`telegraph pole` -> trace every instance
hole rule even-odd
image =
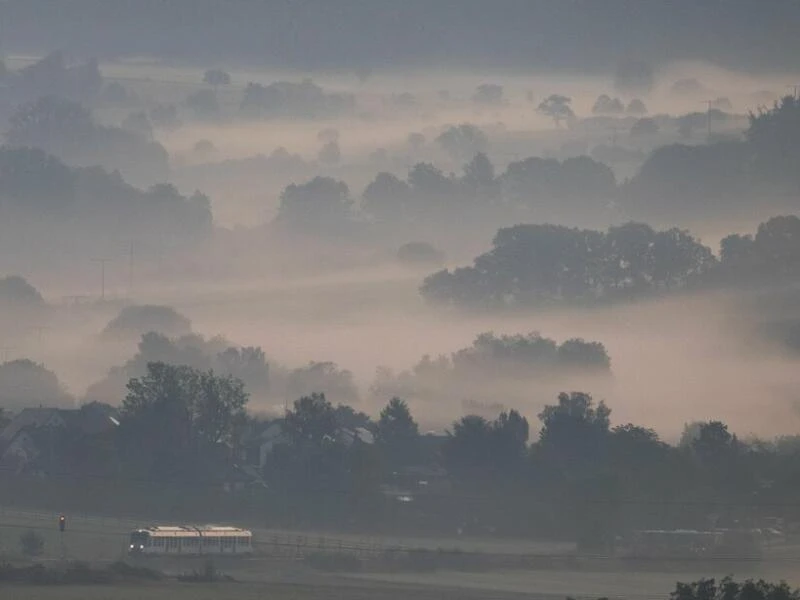
[[[40,347],[43,341],[43,336],[44,332],[51,329],[49,326],[38,325],[36,326],[32,326],[29,328],[33,331],[37,333],[37,342]]]
[[[105,301],[105,266],[109,261],[110,263],[111,259],[103,258],[98,259],[93,259],[94,262],[99,262],[101,266],[101,301]]]
[[[703,102],[707,105],[707,138],[710,143],[712,131],[711,126],[711,113],[712,105],[714,101],[712,100],[707,100]]]
[[[128,267],[128,294],[129,301],[132,297],[133,281],[134,255],[134,242],[132,239],[129,246]]]

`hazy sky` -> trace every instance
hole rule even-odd
[[[566,68],[581,71],[612,68],[620,59],[633,57],[658,63],[686,59],[709,60],[719,64],[757,70],[793,68],[800,43],[794,26],[800,19],[800,4],[791,0],[674,0],[666,3],[635,0],[500,0],[493,2],[479,0],[231,0],[9,0],[1,5],[6,49],[36,51],[57,46],[74,53],[106,56],[134,54],[170,56],[195,61],[241,61],[253,64],[305,68],[331,68],[428,66],[439,63],[505,68],[540,69]]]

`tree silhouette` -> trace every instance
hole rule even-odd
[[[558,127],[564,122],[568,124],[575,119],[575,114],[570,106],[571,102],[571,98],[563,95],[553,94],[548,97],[539,104],[536,111],[545,116],[552,118]]]

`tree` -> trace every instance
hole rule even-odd
[[[675,590],[670,594],[670,600],[800,600],[800,590],[791,589],[786,582],[775,583],[759,580],[748,579],[740,583],[735,581],[730,577],[725,577],[717,584],[714,579],[703,579],[690,583],[677,582]]]
[[[410,211],[410,190],[409,185],[392,174],[380,171],[376,176],[374,180],[368,184],[362,195],[362,207],[365,212],[378,221],[395,224],[411,218]]]
[[[311,362],[306,366],[292,370],[286,377],[284,397],[293,398],[312,396],[316,392],[323,392],[328,397],[338,402],[345,403],[358,401],[359,393],[352,374],[349,370],[340,369],[334,362]]]
[[[660,147],[653,151],[641,166],[637,174],[624,186],[625,198],[635,198],[641,214],[671,219],[686,219],[687,215],[710,216],[750,202],[750,196],[742,193],[750,187],[748,177],[749,150],[746,144],[739,142],[720,142],[715,144],[693,145],[675,144]]]
[[[503,103],[503,86],[495,84],[482,84],[477,86],[476,90],[472,97],[472,101],[477,104],[490,105],[499,105]]]
[[[15,146],[29,146],[41,149],[74,166],[102,166],[111,172],[118,170],[132,183],[149,185],[155,181],[167,180],[168,158],[166,150],[159,144],[148,140],[130,130],[96,124],[89,111],[79,104],[57,97],[43,97],[34,102],[22,104],[12,116],[10,128],[7,134],[8,144]]]
[[[491,445],[492,435],[491,423],[481,416],[473,415],[468,415],[453,423],[452,430],[448,432],[448,436],[442,451],[448,470],[452,472],[461,478],[466,478],[466,473],[481,472],[480,479],[482,480],[489,472],[494,462]]]
[[[119,314],[106,325],[102,335],[109,337],[132,337],[139,338],[149,332],[157,332],[167,336],[178,337],[191,333],[192,328],[190,320],[179,313],[172,307],[159,305],[132,305],[122,309]]]
[[[9,129],[6,136],[7,144],[18,146],[31,146],[49,150],[55,150],[55,154],[60,155],[59,150],[66,150],[84,144],[95,132],[95,125],[89,111],[78,103],[54,96],[45,96],[35,101],[24,104],[11,116]]]
[[[318,160],[322,163],[328,165],[337,165],[341,160],[341,150],[338,143],[335,141],[329,141],[323,145],[318,154]]]
[[[489,159],[486,154],[481,152],[475,155],[464,167],[464,174],[462,181],[472,190],[476,193],[492,194],[496,182],[494,166]]]
[[[537,112],[554,120],[556,126],[560,126],[562,122],[571,123],[575,118],[575,114],[570,106],[571,102],[571,98],[566,96],[556,94],[552,94],[540,103],[537,108]]]
[[[66,391],[55,373],[49,370],[43,365],[28,359],[18,359],[0,364],[0,405],[13,411],[42,406],[54,408],[67,408],[73,406],[74,400]]]
[[[478,127],[469,123],[465,123],[457,126],[452,126],[448,128],[436,138],[436,142],[455,160],[460,161],[464,161],[472,159],[476,154],[484,153],[488,150],[489,142],[487,135]]]
[[[247,116],[261,118],[276,117],[291,117],[314,118],[333,116],[350,113],[356,106],[355,98],[352,94],[336,93],[327,93],[310,79],[305,79],[299,83],[284,81],[277,81],[265,86],[254,83],[248,83],[243,93],[240,110]]]
[[[226,85],[231,85],[232,79],[229,73],[221,69],[209,69],[204,72],[203,82],[214,87]]]
[[[20,550],[23,555],[32,558],[40,557],[44,552],[45,546],[45,540],[41,535],[32,530],[29,530],[21,534],[19,541]]]
[[[420,197],[427,198],[429,202],[441,201],[449,197],[453,191],[454,187],[452,179],[444,175],[442,171],[429,163],[417,163],[410,169],[408,177],[408,183],[415,196]]]
[[[325,393],[313,393],[307,396],[303,396],[295,401],[291,410],[287,411],[285,418],[285,430],[295,446],[300,447],[307,445],[320,448],[326,441],[335,441],[338,429],[333,405],[326,398]]]
[[[625,112],[625,107],[619,98],[612,98],[606,94],[601,94],[596,100],[592,109],[592,113],[598,115],[618,115]]]
[[[199,460],[202,454],[213,450],[217,444],[234,439],[236,427],[242,423],[248,398],[241,381],[229,376],[217,376],[212,371],[202,372],[187,366],[177,366],[156,362],[147,364],[147,373],[143,377],[130,379],[127,386],[128,393],[123,403],[121,414],[129,452],[139,445],[142,454],[134,459],[149,472],[165,475],[189,467],[193,469],[200,468]]]
[[[609,433],[609,418],[611,411],[602,400],[596,407],[590,394],[579,392],[558,394],[558,404],[545,406],[539,416],[542,426],[539,436],[539,445],[555,463],[573,468],[587,462],[592,462],[600,458],[600,452]]]
[[[452,432],[448,432],[448,436],[442,450],[448,469],[464,482],[480,486],[491,478],[510,475],[517,471],[526,453],[529,428],[527,420],[516,411],[500,413],[497,419],[491,422],[477,415],[468,415],[453,424]]]
[[[630,115],[638,116],[642,116],[648,113],[646,106],[642,100],[637,98],[630,101],[626,109],[626,113]]]
[[[786,95],[779,103],[775,103],[772,109],[763,109],[749,115],[749,127],[746,133],[746,138],[753,155],[753,166],[757,180],[788,184],[795,191],[800,183],[800,172],[797,168],[800,160],[800,98]]]
[[[326,231],[341,231],[343,227],[351,223],[351,207],[353,203],[349,195],[349,189],[345,183],[328,177],[318,176],[304,184],[291,184],[284,189],[275,223],[297,230]]]
[[[45,301],[40,292],[23,277],[16,275],[11,275],[0,278],[0,306],[6,309],[29,308],[43,308],[45,305]],[[0,174],[0,180],[2,180],[2,174]]]
[[[216,355],[214,361],[215,367],[219,372],[241,380],[252,395],[266,396],[270,386],[270,371],[264,351],[259,347],[230,347]]]
[[[417,446],[419,433],[417,424],[413,418],[407,403],[399,398],[395,397],[382,409],[376,430],[376,442],[382,447],[392,465],[408,464],[416,458]]]

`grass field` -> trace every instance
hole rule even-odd
[[[519,540],[501,540],[452,537],[378,536],[329,532],[321,533],[280,530],[251,527],[259,548],[269,550],[275,548],[286,554],[317,550],[335,550],[340,549],[374,552],[389,548],[418,549],[517,555],[563,555],[574,551],[574,544]],[[67,515],[68,523],[63,539],[67,557],[82,560],[114,560],[124,555],[127,547],[128,535],[133,528],[149,524],[143,520],[85,515]],[[44,511],[32,511],[0,507],[0,554],[12,555],[17,552],[20,535],[31,528],[45,538],[45,558],[61,558],[61,537],[58,528],[58,514]]]
[[[618,597],[648,599],[667,598],[677,582],[729,575],[787,581],[794,586],[800,584],[800,547],[784,546],[770,550],[765,561],[745,563],[709,562],[686,567],[658,564],[640,564],[633,568],[601,559],[585,561],[580,570],[566,566],[559,569],[534,568],[477,572],[456,572],[444,570],[421,573],[392,573],[322,574],[309,569],[290,548],[285,557],[259,556],[246,560],[218,561],[217,569],[236,578],[236,582],[223,584],[151,583],[110,586],[0,586],[0,598],[25,600],[168,599],[219,600],[226,598],[262,598],[299,600],[325,598],[394,600],[413,596],[416,600],[460,598],[563,598],[569,595],[577,598]],[[271,540],[305,544],[304,550],[314,551],[316,544],[324,543],[329,551],[335,551],[339,541],[343,546],[377,550],[382,547],[445,549],[514,555],[558,554],[568,552],[571,547],[537,542],[440,538],[389,538],[341,534],[321,536],[307,533],[254,529],[255,536],[270,548]],[[129,531],[142,523],[129,519],[68,514],[68,528],[64,538],[67,559],[108,562],[124,558]],[[57,562],[62,555],[56,513],[0,508],[0,558],[19,558],[19,536],[31,528],[45,538],[44,562]],[[191,571],[201,566],[196,558],[154,562],[154,567],[172,574]]]

